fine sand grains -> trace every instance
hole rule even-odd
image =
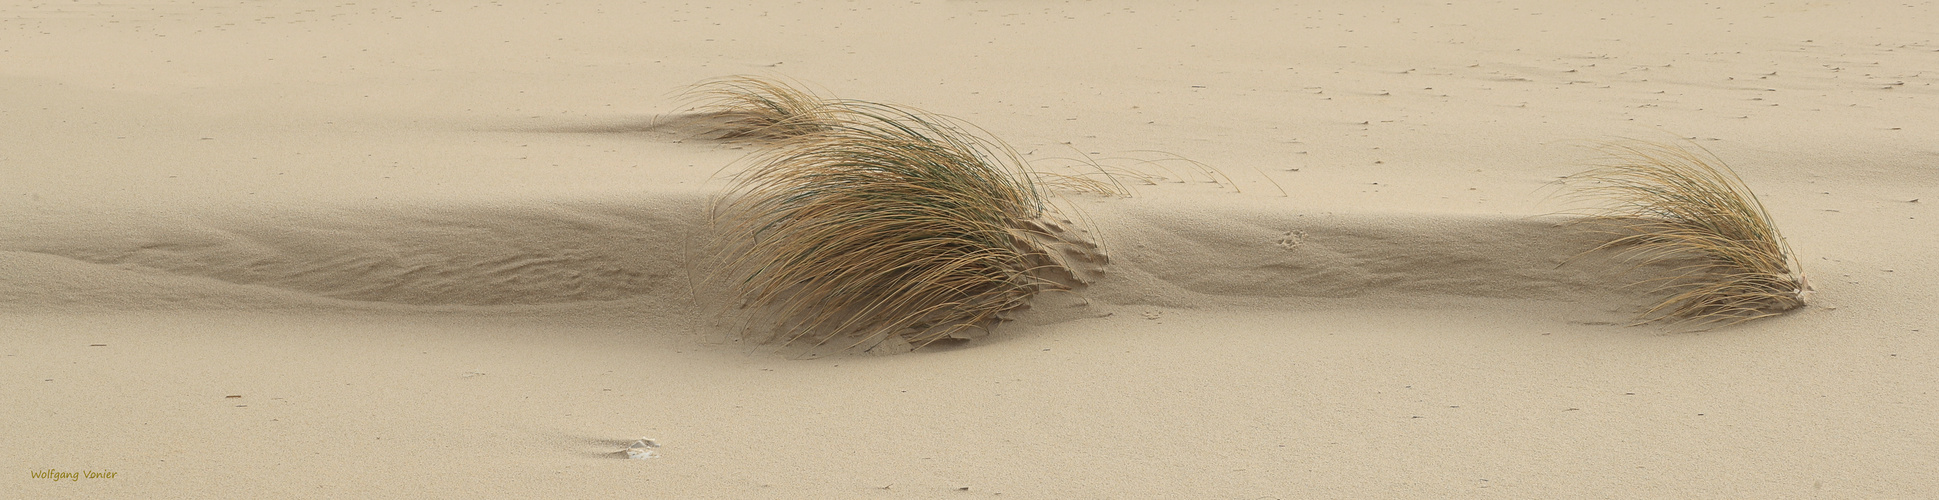
[[[1939,332],[1939,75],[1938,10],[1923,2],[1333,2],[770,2],[748,5],[632,1],[438,3],[436,2],[18,2],[0,15],[0,386],[1,498],[1306,498],[1936,498]],[[730,117],[677,115],[664,93],[713,76],[778,72],[849,95],[952,114],[1003,138],[1036,170],[1063,172],[1051,157],[1163,150],[1226,169],[1237,182],[1135,182],[1135,199],[1048,194],[1110,253],[1109,270],[1074,293],[1037,292],[990,336],[894,356],[795,356],[706,313],[739,305],[712,287],[715,198],[735,180],[720,170],[782,138],[682,135]],[[1629,270],[1623,246],[1588,252],[1618,238],[1548,214],[1537,192],[1584,165],[1568,143],[1668,131],[1691,136],[1741,173],[1809,270],[1813,306],[1696,334],[1669,321],[1623,327],[1673,292],[1623,287],[1698,261],[1699,254]],[[118,472],[112,478],[34,479],[20,470]],[[654,438],[653,460],[622,458],[642,436]],[[863,338],[828,331],[831,351]]]

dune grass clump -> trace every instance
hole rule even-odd
[[[1643,321],[1708,324],[1730,324],[1779,314],[1805,305],[1812,291],[1797,259],[1762,204],[1736,174],[1706,150],[1635,141],[1603,145],[1608,161],[1596,168],[1570,177],[1587,183],[1579,186],[1578,195],[1605,201],[1611,205],[1591,217],[1619,236],[1595,249],[1620,249],[1641,265],[1681,262],[1674,277],[1658,280],[1659,290],[1667,289],[1672,294],[1643,313]]]
[[[735,275],[741,299],[778,319],[778,339],[790,343],[807,339],[819,345],[839,337],[854,337],[855,347],[900,336],[917,347],[994,324],[1002,313],[1020,308],[1041,291],[1068,289],[1044,272],[1065,267],[1061,257],[1044,246],[1055,238],[1043,219],[1055,210],[1047,201],[1045,177],[1029,170],[1010,147],[943,117],[901,107],[861,101],[823,101],[814,111],[811,131],[785,137],[749,159],[749,169],[735,177],[721,205],[722,235],[732,244],[726,268]],[[1052,183],[1104,191],[1108,186],[1083,178],[1057,177]]]
[[[696,103],[695,111],[712,115],[722,121],[715,131],[718,139],[756,138],[777,139],[800,136],[819,132],[827,124],[838,119],[825,106],[829,100],[799,86],[776,80],[749,76],[729,76],[701,82],[686,92]]]

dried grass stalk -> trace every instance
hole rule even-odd
[[[1645,312],[1642,321],[1667,321],[1675,323],[1730,324],[1779,314],[1805,305],[1812,291],[1797,258],[1775,226],[1768,212],[1737,174],[1708,151],[1698,146],[1684,147],[1636,141],[1603,144],[1608,160],[1597,168],[1569,177],[1587,183],[1579,186],[1576,194],[1604,201],[1611,205],[1591,217],[1619,237],[1595,249],[1619,249],[1639,265],[1692,262],[1677,268],[1677,277],[1646,281],[1671,294]]]

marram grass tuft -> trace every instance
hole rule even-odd
[[[1011,148],[996,139],[974,133],[951,119],[901,107],[854,100],[823,100],[811,110],[812,121],[779,123],[802,126],[801,132],[784,136],[747,160],[749,168],[735,177],[720,206],[721,235],[728,244],[724,269],[734,277],[743,302],[776,319],[776,341],[824,344],[835,338],[853,338],[851,349],[899,337],[918,347],[946,338],[964,338],[971,328],[989,328],[1005,312],[1019,309],[1041,291],[1069,289],[1050,276],[1069,276],[1066,261],[1053,246],[1059,242],[1046,189],[1051,187],[1110,192],[1111,186],[1094,180],[1032,172]]]
[[[744,75],[718,78],[696,84],[686,92],[699,112],[713,115],[722,121],[715,133],[719,139],[757,138],[780,139],[819,132],[828,123],[837,119],[825,106],[829,101],[800,86],[772,79]]]
[[[1676,269],[1678,276],[1654,281],[1671,295],[1644,312],[1642,320],[1707,325],[1730,324],[1779,314],[1805,305],[1812,292],[1798,260],[1760,202],[1736,174],[1706,150],[1635,141],[1602,145],[1608,160],[1597,168],[1569,177],[1581,196],[1605,201],[1610,205],[1590,218],[1620,237],[1595,249],[1620,249],[1640,265],[1691,262]]]

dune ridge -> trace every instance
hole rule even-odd
[[[98,291],[126,287],[182,297],[167,303],[183,307],[228,307],[238,305],[226,296],[257,294],[247,302],[292,307],[340,307],[346,302],[402,307],[475,306],[467,309],[648,300],[702,300],[708,308],[728,299],[705,282],[717,264],[704,249],[712,235],[706,214],[712,200],[698,193],[660,193],[637,199],[598,198],[471,203],[402,202],[365,207],[288,207],[268,213],[191,214],[174,217],[103,216],[117,231],[94,231],[83,217],[55,217],[81,225],[15,224],[0,241],[0,264],[22,271],[0,289],[14,307],[67,306],[128,307],[129,301],[98,301]],[[1594,309],[1613,299],[1641,304],[1638,291],[1623,289],[1622,273],[1662,273],[1669,268],[1661,264],[1631,271],[1616,256],[1590,252],[1607,237],[1572,225],[1568,216],[1305,212],[1234,193],[1228,203],[1210,206],[1189,199],[1104,197],[1072,193],[1066,200],[1096,232],[1065,219],[1066,227],[1099,244],[1097,249],[1065,249],[1080,254],[1072,281],[1081,296],[1114,304],[1153,304],[1180,307],[1216,306],[1238,299],[1362,299],[1368,307],[1389,307],[1432,296],[1532,299],[1581,303]]]
[[[678,282],[684,289],[685,238],[697,227],[700,202],[696,199],[627,205],[595,202],[494,204],[298,209],[259,214],[209,214],[171,218],[116,218],[114,232],[70,231],[46,227],[13,229],[5,245],[10,254],[58,257],[74,261],[74,268],[107,268],[129,273],[204,278],[232,285],[261,287],[341,300],[416,305],[458,305],[489,306],[604,301],[667,293]]]

